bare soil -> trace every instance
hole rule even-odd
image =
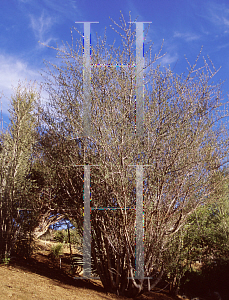
[[[105,292],[100,281],[98,280],[87,280],[83,279],[79,280],[75,279],[76,274],[70,274],[70,260],[69,249],[65,246],[60,268],[59,259],[51,260],[49,255],[51,247],[55,243],[49,242],[45,242],[40,240],[36,242],[36,248],[30,260],[13,258],[8,265],[0,265],[0,300],[11,299],[32,300],[30,299],[45,300],[72,300],[76,299],[87,300],[119,299],[122,300],[130,298],[116,296],[116,295]],[[136,300],[148,300],[152,299],[157,300],[173,300],[178,298],[173,298],[164,293],[157,293],[151,292],[136,298]],[[73,252],[77,252],[74,248]]]

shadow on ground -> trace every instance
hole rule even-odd
[[[59,261],[55,261],[53,262],[49,260],[46,256],[47,255],[39,254],[29,259],[19,258],[13,260],[10,264],[12,266],[20,269],[25,271],[29,271],[56,281],[63,284],[71,285],[77,287],[89,289],[100,292],[105,292],[105,291],[101,284],[94,281],[82,279],[80,280],[75,280],[71,275],[66,273],[66,267],[62,267],[61,270],[59,266]],[[66,264],[70,265],[70,258],[62,258],[62,265],[66,265]]]

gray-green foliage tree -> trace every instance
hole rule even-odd
[[[228,258],[229,242],[228,243],[229,233],[229,210],[228,187],[228,181],[223,180],[228,176],[228,170],[224,169],[218,175],[218,179],[220,182],[220,186],[211,196],[208,204],[200,206],[197,211],[190,216],[188,224],[186,226],[186,231],[184,237],[184,246],[188,252],[188,260],[191,262],[198,260],[204,264],[208,264],[217,259],[224,258]]]
[[[117,24],[121,30],[122,48],[106,45],[106,37],[98,40],[96,47],[92,47],[91,63],[95,65],[91,72],[91,136],[84,136],[83,123],[83,74],[82,41],[75,44],[72,36],[72,45],[67,44],[57,49],[62,65],[48,65],[47,90],[50,96],[50,105],[43,113],[43,119],[46,123],[45,130],[53,141],[44,151],[60,179],[60,188],[65,194],[66,211],[75,207],[75,219],[81,229],[83,224],[83,175],[82,168],[75,165],[100,165],[91,169],[91,207],[116,207],[118,210],[95,210],[91,211],[92,253],[98,273],[105,288],[110,291],[129,296],[134,296],[144,291],[153,289],[160,280],[165,269],[164,253],[170,249],[173,236],[185,225],[188,218],[200,205],[208,201],[208,197],[216,188],[219,183],[215,178],[216,174],[228,155],[228,139],[221,127],[213,127],[221,117],[216,113],[221,104],[221,85],[212,83],[212,79],[217,72],[214,66],[210,67],[205,59],[202,67],[197,68],[199,55],[193,65],[189,64],[188,74],[176,75],[169,69],[154,65],[160,54],[152,57],[151,47],[146,55],[144,105],[144,129],[141,137],[135,136],[135,67],[129,67],[135,65],[135,32],[131,24],[127,25],[122,16],[121,25]],[[144,171],[144,276],[151,279],[135,279],[135,211],[127,208],[136,206],[136,173],[133,165],[149,165]],[[103,66],[116,65],[123,66],[118,68]]]
[[[23,86],[20,82],[12,97],[10,105],[10,124],[7,130],[1,134],[2,148],[0,155],[0,256],[4,258],[10,255],[21,234],[29,231],[33,224],[32,212],[27,210],[23,211],[17,209],[29,208],[31,198],[28,197],[32,182],[27,177],[33,161],[34,148],[37,138],[36,128],[38,124],[36,113],[35,114],[37,100],[39,99],[39,95],[33,84]]]
[[[171,292],[176,293],[180,287],[181,281],[188,280],[191,273],[198,271],[218,260],[228,260],[229,242],[229,210],[228,187],[228,179],[225,181],[228,176],[228,171],[226,168],[220,171],[216,179],[221,184],[209,198],[209,200],[206,204],[202,205],[188,218],[188,222],[183,227],[174,237],[170,244],[174,245],[165,254],[165,260],[167,263],[167,268],[166,275],[169,282]],[[195,269],[196,262],[199,262],[198,270]]]

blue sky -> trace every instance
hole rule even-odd
[[[42,80],[40,73],[44,67],[43,60],[54,61],[56,52],[38,43],[39,41],[51,46],[61,45],[61,41],[70,41],[70,29],[74,26],[83,33],[83,24],[76,25],[75,21],[98,21],[99,24],[91,24],[92,44],[95,40],[97,34],[102,35],[106,26],[108,41],[119,40],[119,36],[108,27],[112,23],[108,16],[118,22],[121,10],[127,22],[130,10],[133,19],[138,16],[138,21],[152,21],[148,37],[154,44],[155,53],[159,49],[164,38],[163,53],[167,53],[159,62],[166,66],[171,65],[175,72],[180,74],[186,70],[187,65],[184,54],[192,64],[203,45],[202,57],[209,55],[216,68],[222,67],[213,81],[226,80],[223,89],[225,101],[229,90],[229,39],[229,1],[188,0],[121,0],[0,0],[0,92],[4,93],[2,97],[4,122],[8,122],[9,99],[12,92],[12,86],[16,87],[19,80]],[[75,32],[74,37],[81,37]]]

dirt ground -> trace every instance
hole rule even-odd
[[[39,241],[36,245],[36,249],[35,253],[29,261],[24,259],[18,260],[16,258],[12,259],[9,265],[0,265],[0,300],[11,299],[15,299],[28,300],[32,299],[43,300],[72,300],[77,299],[86,300],[121,299],[119,300],[130,299],[123,297],[119,297],[113,294],[106,293],[103,288],[101,282],[98,280],[78,280],[74,279],[75,275],[69,275],[70,268],[69,264],[70,260],[69,253],[69,249],[65,247],[60,269],[59,260],[52,261],[48,255],[53,244],[50,242]],[[135,299],[138,300],[148,300],[152,299],[157,300],[175,300],[165,294],[150,292]]]

